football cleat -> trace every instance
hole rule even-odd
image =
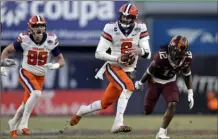
[[[170,137],[168,137],[166,133],[157,133],[156,138],[157,139],[170,139]]]
[[[30,130],[27,128],[23,128],[22,130],[22,134],[25,135],[30,135]]]
[[[18,124],[13,122],[12,120],[9,120],[8,123],[10,131],[10,137],[14,138],[17,137],[17,126]]]
[[[123,126],[125,125],[121,126],[116,126],[118,127],[113,126],[111,130],[112,134],[113,133],[126,132],[124,133],[132,131],[132,128],[128,126]]]
[[[14,131],[10,131],[10,137],[12,138],[16,138],[17,136],[17,130],[12,130]]]
[[[75,126],[77,123],[78,125],[78,123],[82,117],[80,116],[79,116],[76,115],[72,117],[70,123],[71,126]]]

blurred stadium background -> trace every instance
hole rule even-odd
[[[59,70],[49,71],[45,80],[43,95],[34,109],[30,123],[30,127],[36,134],[45,133],[50,134],[55,135],[56,131],[62,127],[72,114],[76,112],[81,104],[87,104],[95,100],[100,99],[108,82],[94,79],[94,75],[104,62],[94,58],[94,53],[100,36],[105,23],[117,20],[118,12],[120,6],[129,1],[50,1],[12,2],[1,2],[1,15],[2,31],[0,44],[2,49],[10,43],[15,41],[19,33],[27,31],[27,22],[32,15],[38,14],[45,17],[48,31],[53,32],[58,36],[60,44],[59,47],[66,60],[66,66]],[[150,36],[150,45],[153,53],[158,49],[160,44],[164,44],[168,42],[172,36],[179,34],[185,36],[189,41],[194,58],[192,69],[193,77],[193,88],[195,95],[195,105],[193,109],[189,111],[188,106],[186,88],[182,78],[178,78],[177,82],[181,92],[180,102],[177,109],[177,115],[170,127],[175,138],[179,139],[188,138],[217,138],[218,82],[218,71],[217,20],[217,2],[140,2],[130,1],[138,6],[139,12],[139,19],[147,24]],[[126,112],[127,118],[126,122],[133,126],[136,130],[128,136],[122,135],[121,138],[131,138],[133,139],[146,137],[153,138],[159,126],[166,105],[161,97],[156,107],[153,116],[143,116],[143,107],[145,91],[135,91],[129,102]],[[19,67],[9,69],[9,77],[2,77],[1,91],[1,132],[3,136],[8,132],[7,121],[15,112],[22,100],[23,96],[23,90],[18,82],[18,71]],[[110,129],[113,121],[113,116],[116,110],[116,104],[107,109],[93,114],[98,117],[88,116],[78,126],[68,130],[72,134],[69,138],[78,137],[82,134],[85,138],[119,138],[119,136],[113,136],[108,133]],[[141,76],[148,65],[150,61],[140,59],[138,64],[137,73],[137,79]],[[15,58],[20,64],[22,53],[17,53],[10,58]],[[109,137],[101,136],[106,133]],[[188,134],[193,132],[194,136]],[[103,130],[107,132],[99,132]]]

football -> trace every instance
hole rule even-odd
[[[135,56],[131,58],[129,58],[127,63],[129,64],[127,65],[132,65],[133,64],[135,60]]]
[[[123,62],[127,62],[128,64],[129,65],[133,64],[135,60],[135,55],[132,55],[132,53],[127,53],[122,55],[121,59]]]

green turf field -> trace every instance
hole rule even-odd
[[[64,134],[60,134],[58,131],[63,128],[65,124],[69,117],[31,117],[29,124],[29,128],[33,131],[31,136],[27,137],[21,135],[17,138],[28,139],[28,138],[35,139],[155,139],[155,136],[159,128],[160,123],[163,116],[125,116],[125,123],[129,125],[133,128],[133,131],[129,133],[115,134],[110,133],[110,129],[112,125],[114,116],[101,117],[99,116],[89,116],[83,118],[79,124],[74,127],[71,127],[66,130]],[[217,139],[217,116],[187,116],[177,115],[173,120],[168,130],[169,136],[173,139]],[[3,133],[1,139],[10,139],[7,135],[9,131],[8,132],[8,127],[7,122],[9,118],[5,117],[1,119],[1,132]]]

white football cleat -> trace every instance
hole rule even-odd
[[[111,131],[113,133],[125,132],[129,132],[133,129],[131,127],[123,125],[119,125],[115,124],[117,125],[113,124]]]
[[[167,132],[163,133],[157,133],[156,138],[157,139],[171,139],[169,138],[171,137],[167,136]]]
[[[11,118],[8,122],[8,124],[11,132],[12,131],[17,130],[18,126],[18,123],[20,122],[14,123],[12,119]]]

